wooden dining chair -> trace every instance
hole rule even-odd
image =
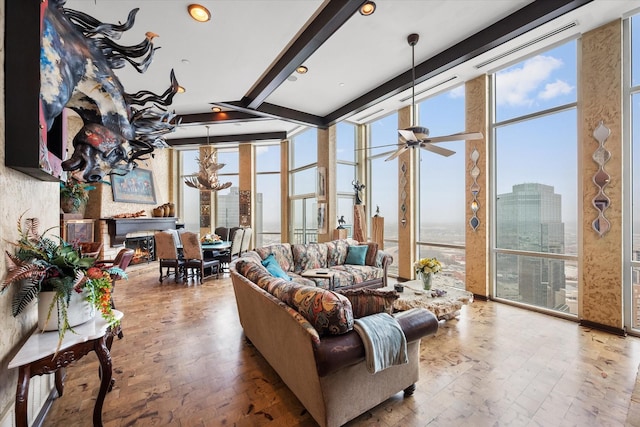
[[[243,233],[243,237],[241,242],[240,251],[239,253],[241,254],[249,250],[249,248],[253,232],[252,228],[245,228]]]
[[[228,272],[229,265],[233,260],[239,257],[241,249],[242,242],[244,234],[244,229],[240,228],[236,230],[233,236],[231,246],[229,250],[221,253],[217,256],[215,258],[219,260],[223,269]]]
[[[177,247],[172,234],[165,232],[157,232],[154,234],[155,244],[155,250],[156,258],[159,263],[159,270],[160,274],[159,281],[162,282],[164,278],[174,275],[175,282],[177,283],[184,277],[184,271],[185,261],[179,256]],[[166,275],[163,275],[163,268],[166,268]]]
[[[185,232],[180,235],[182,242],[184,259],[185,261],[185,269],[187,272],[191,269],[191,274],[186,274],[186,277],[193,277],[198,281],[202,282],[203,278],[207,276],[205,271],[209,270],[211,275],[216,274],[216,278],[219,278],[220,268],[220,261],[216,259],[204,259],[202,248],[197,234],[192,232]]]

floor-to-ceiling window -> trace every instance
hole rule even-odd
[[[289,169],[290,177],[291,213],[290,229],[291,243],[305,243],[317,241],[317,214],[316,184],[317,174],[317,129],[308,129],[290,139],[290,165]]]
[[[453,141],[436,144],[437,146],[456,152],[450,156],[443,156],[423,149],[418,152],[418,201],[417,254],[418,258],[435,257],[443,264],[443,270],[437,277],[438,283],[464,288],[465,284],[465,234],[466,230],[465,187],[465,141]],[[428,128],[431,136],[442,136],[465,131],[465,108],[464,85],[427,99],[419,104],[419,125]]]
[[[280,170],[281,161],[280,163],[281,148],[280,144],[275,144],[271,145],[258,145],[254,147],[255,151],[255,166],[256,172],[255,187],[255,205],[252,211],[253,219],[255,226],[255,231],[256,247],[260,247],[281,242],[281,206],[280,181],[281,177]]]
[[[384,217],[384,250],[392,255],[394,260],[388,271],[391,276],[398,276],[398,200],[398,158],[386,162],[386,160],[394,150],[389,144],[398,144],[398,117],[397,112],[369,124],[369,137],[368,146],[373,148],[367,151],[367,158],[369,165],[369,188],[370,201],[369,212],[375,212],[379,208],[380,216]],[[384,145],[387,147],[376,148]]]
[[[630,286],[627,290],[627,295],[631,294],[630,304],[625,304],[626,318],[631,318],[631,326],[635,333],[640,333],[640,15],[634,15],[625,24],[625,34],[626,46],[625,65],[628,72],[625,85],[628,89],[628,97],[625,104],[629,106],[629,112],[625,111],[626,117],[630,117],[631,143],[631,173],[632,177],[631,184],[632,210],[631,233],[631,253],[627,255],[631,265]]]
[[[179,207],[180,213],[180,220],[184,223],[185,229],[194,232],[199,232],[200,228],[199,194],[199,190],[190,187],[185,184],[185,178],[196,175],[199,171],[199,165],[197,161],[199,157],[199,150],[197,149],[183,150],[179,150],[180,199]]]
[[[218,149],[217,154],[217,162],[226,165],[218,171],[218,177],[220,182],[230,182],[233,184],[229,188],[215,192],[216,201],[215,206],[216,213],[215,218],[215,222],[211,228],[220,227],[236,227],[240,225],[239,206],[239,153],[237,147],[230,148]]]
[[[495,222],[493,288],[494,296],[499,299],[520,303],[570,315],[577,315],[578,288],[577,247],[577,208],[578,204],[577,171],[577,138],[576,41],[571,41],[499,71],[493,75],[494,111],[493,133],[494,147],[494,180],[492,190]]]
[[[352,183],[356,177],[357,164],[356,163],[356,126],[345,122],[337,123],[336,130],[336,155],[337,163],[336,168],[337,216],[345,221],[345,227],[351,230],[353,223],[353,207],[355,200],[355,195]]]

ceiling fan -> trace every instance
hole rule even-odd
[[[464,133],[458,133],[444,136],[434,137],[429,137],[429,131],[426,127],[416,126],[416,122],[415,87],[415,46],[419,39],[419,35],[414,33],[408,36],[407,40],[412,49],[412,78],[413,82],[412,87],[412,126],[408,128],[398,130],[399,140],[398,144],[385,145],[371,148],[377,148],[389,146],[395,146],[400,147],[384,160],[389,161],[394,159],[409,149],[418,147],[447,157],[456,153],[454,151],[434,145],[436,143],[450,141],[480,139],[484,137],[481,132]]]

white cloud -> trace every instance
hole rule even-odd
[[[532,104],[535,98],[534,94],[553,71],[561,67],[563,63],[560,59],[549,56],[539,55],[525,61],[521,67],[513,68],[501,73],[497,73],[497,86],[499,90],[497,101],[498,105],[521,106],[527,106]]]
[[[269,147],[265,146],[256,145],[256,156],[258,156],[267,152],[268,152]]]
[[[555,82],[546,84],[544,90],[539,93],[538,97],[545,100],[548,100],[560,95],[570,94],[574,88],[574,87],[564,81],[560,80],[556,80]]]
[[[465,96],[465,87],[464,85],[460,85],[455,88],[449,92],[449,97],[455,99],[457,99]]]

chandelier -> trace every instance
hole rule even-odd
[[[211,148],[209,142],[209,126],[207,126],[207,145],[209,148],[209,153],[204,153],[202,158],[195,158],[199,165],[199,174],[185,177],[185,184],[190,187],[198,189],[202,191],[218,191],[228,188],[233,184],[229,182],[220,183],[218,176],[218,171],[224,167],[225,163],[217,163],[217,158],[216,151]]]

